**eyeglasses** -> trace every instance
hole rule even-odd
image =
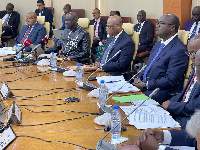
[[[99,12],[96,12],[92,13],[93,15],[96,14],[101,13]]]
[[[114,26],[110,26],[108,25],[107,24],[106,29],[110,29],[114,28]]]
[[[174,25],[172,24],[165,23],[163,22],[158,22],[160,21],[156,22],[156,25]]]
[[[31,18],[26,18],[25,21],[30,20],[32,20],[37,17],[29,17]]]
[[[189,56],[195,57],[196,56],[196,52],[184,52]]]

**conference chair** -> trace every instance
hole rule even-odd
[[[45,16],[37,16],[37,19],[38,23],[42,25],[46,28],[47,38],[49,38],[50,27],[50,23],[49,22],[45,22]]]
[[[135,51],[133,57],[133,59],[131,63],[131,71],[133,69],[132,66],[133,66],[133,62],[136,56],[138,48],[139,42],[139,33],[134,31],[133,28],[134,30],[134,24],[128,23],[123,23],[122,27],[127,34],[131,37],[135,44]]]
[[[2,33],[2,19],[0,19],[0,36]],[[0,39],[1,41],[1,36]]]
[[[190,32],[188,31],[182,30],[178,30],[178,35],[179,39],[183,42],[184,45],[187,45],[188,43],[188,37]]]

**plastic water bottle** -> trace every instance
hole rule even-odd
[[[51,52],[50,65],[51,70],[57,70],[56,65],[57,61],[57,57],[55,53],[54,55],[54,52]]]
[[[76,74],[76,83],[79,85],[83,86],[83,81],[84,73],[84,69],[81,65],[81,63],[77,63]]]
[[[21,58],[21,50],[17,55],[16,53],[16,58],[17,60]],[[20,48],[18,44],[16,44],[15,47],[15,51],[17,52],[19,48]]]
[[[119,107],[118,105],[114,105],[114,110],[112,111],[111,118],[111,130],[118,124],[120,124],[112,131],[111,136],[111,143],[113,143],[113,141],[118,140],[120,136],[121,128],[121,124],[118,123],[122,120],[121,119],[121,115],[119,111]]]
[[[99,103],[100,107],[105,105],[106,103],[107,98],[108,94],[108,89],[105,84],[105,81],[103,80],[100,81],[99,92]]]

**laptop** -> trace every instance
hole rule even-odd
[[[54,38],[59,39],[60,39],[61,35],[61,34],[63,31],[64,30],[53,29]]]

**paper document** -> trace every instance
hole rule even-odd
[[[11,47],[3,47],[5,48],[0,48],[0,51],[6,53],[7,55],[11,54],[15,54],[17,52],[12,50],[14,49]]]
[[[160,145],[159,150],[163,150],[167,147],[174,148],[172,149],[179,150],[195,150],[195,147],[181,146],[170,146],[164,145]]]
[[[98,83],[100,84],[100,81],[103,80],[106,82],[104,83],[113,82],[118,82],[125,81],[124,77],[122,76],[103,76],[101,77],[96,77]]]
[[[127,118],[129,120],[129,124],[132,125],[133,125],[138,129],[156,128],[165,128],[172,127],[170,128],[179,127],[181,126],[171,117],[167,111],[160,107],[154,106],[156,105],[150,105],[148,106],[143,106],[139,107],[136,111]],[[120,108],[124,111],[126,115],[128,114],[136,108],[136,106],[120,106]]]

